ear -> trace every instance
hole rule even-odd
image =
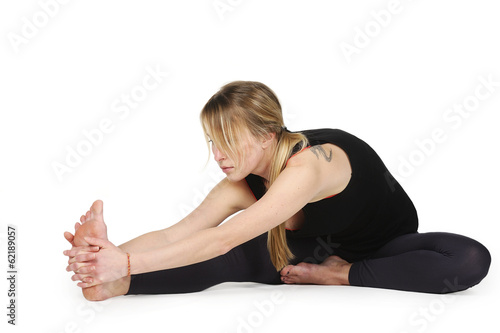
[[[261,142],[263,150],[264,149],[266,149],[271,146],[274,141],[275,137],[276,137],[276,133],[268,133],[262,138]]]

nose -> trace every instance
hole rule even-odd
[[[214,155],[214,159],[218,162],[219,162],[225,159],[226,158],[224,154],[213,144],[212,145],[212,151]]]

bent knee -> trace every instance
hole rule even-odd
[[[480,282],[488,273],[491,262],[491,257],[490,253],[486,247],[480,243],[474,240],[474,244],[467,247],[468,257],[465,261],[469,263],[470,272],[469,270],[469,277],[472,283],[476,284]]]
[[[477,241],[470,239],[470,242],[463,248],[463,252],[455,258],[456,270],[453,283],[447,283],[448,288],[443,292],[453,292],[467,289],[478,284],[485,278],[488,273],[491,262],[491,257],[490,253],[486,247]]]

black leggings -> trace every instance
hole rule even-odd
[[[477,284],[487,275],[491,260],[489,252],[483,245],[472,239],[456,234],[436,232],[434,233],[414,233],[397,237],[373,253],[367,254],[354,254],[341,250],[326,237],[295,239],[289,239],[288,244],[296,257],[291,264],[301,262],[320,263],[330,255],[338,255],[352,264],[349,274],[349,285],[432,293],[446,293],[464,290]],[[254,282],[268,284],[281,284],[280,275],[270,261],[267,246],[267,232],[233,249],[226,254],[207,261],[187,266],[171,269],[135,275],[131,276],[131,283],[127,295],[136,294],[167,294],[197,292],[224,282]]]

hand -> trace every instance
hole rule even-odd
[[[74,248],[63,253],[71,258],[69,261],[68,271],[74,271],[75,275],[71,276],[73,281],[83,281],[77,284],[79,287],[86,288],[96,285],[117,280],[127,275],[128,271],[127,258],[127,254],[107,240],[89,237],[84,237],[85,241],[91,246],[85,247]],[[99,248],[98,252],[92,251],[97,247]]]
[[[78,247],[74,246],[71,250],[67,250],[63,251],[63,255],[70,257],[68,261],[68,265],[65,271],[73,271],[76,273],[86,273],[91,270],[86,268],[92,267],[92,262],[95,258],[95,253],[100,250],[100,246],[80,246]]]
[[[77,247],[74,243],[74,235],[66,231],[64,234],[65,239],[72,245],[72,249],[63,252],[64,255],[70,256],[70,259],[68,260],[68,264],[72,264],[76,262],[75,257],[76,253],[80,253],[81,256],[86,253],[97,252],[100,248],[97,246],[91,246],[93,247],[85,246]],[[92,269],[90,264],[86,263],[87,264],[80,264],[72,266],[75,273],[87,273]],[[89,283],[93,282],[91,277],[85,277],[85,282]],[[75,233],[81,225],[78,221],[75,225]],[[70,272],[72,269],[69,269],[70,265],[65,269]],[[80,257],[78,261],[83,261],[84,257]]]

